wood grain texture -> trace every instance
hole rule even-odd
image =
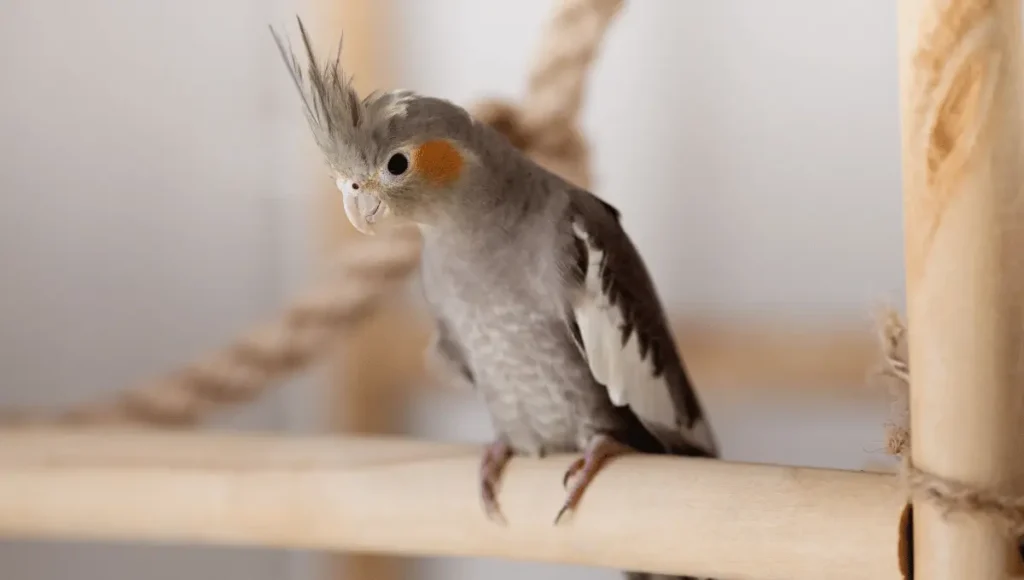
[[[938,476],[1002,493],[1024,492],[1024,465],[1019,458],[1024,412],[1020,354],[1024,345],[1021,309],[1024,290],[1019,255],[1024,239],[1021,233],[1021,195],[1020,2],[1016,0],[900,0],[899,47],[906,260],[911,380],[911,455],[915,467]],[[1018,570],[1019,555],[995,521],[979,516],[944,517],[939,508],[924,500],[914,505],[914,577],[923,580],[991,580],[1007,578]]]
[[[900,580],[901,518],[905,505],[897,479],[892,475],[653,456],[622,457],[611,462],[589,489],[575,515],[557,527],[551,523],[565,496],[561,477],[572,456],[513,460],[503,480],[501,499],[508,526],[496,525],[483,514],[476,491],[479,447],[374,437],[293,437],[182,432],[43,432],[13,431],[0,438],[0,537],[261,546],[440,556],[498,558],[713,576],[738,580]]]

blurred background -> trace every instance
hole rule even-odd
[[[172,370],[278,310],[314,276],[318,260],[350,234],[339,231],[332,186],[311,143],[296,94],[267,29],[269,23],[295,37],[294,14],[301,14],[325,48],[344,30],[349,61],[363,88],[410,88],[470,105],[483,97],[520,95],[553,0],[179,0],[172,2],[113,0],[0,0],[0,405],[62,408],[111,394],[136,381]],[[895,7],[884,0],[633,0],[612,24],[589,82],[582,128],[591,144],[594,190],[617,206],[653,273],[728,459],[858,469],[881,461],[887,402],[863,380],[874,355],[874,310],[903,303],[901,210]],[[317,553],[201,547],[7,541],[0,543],[0,575],[4,580],[201,579],[360,580],[510,578],[618,579],[614,571],[484,560],[336,558]],[[482,407],[467,394],[420,387],[429,381],[413,372],[382,374],[378,370],[408,359],[419,342],[392,340],[398,353],[381,346],[380,338],[415,335],[394,312],[361,337],[377,341],[325,372],[316,368],[256,402],[212,417],[209,428],[301,432],[384,430],[437,439],[484,441],[491,436]],[[373,397],[341,395],[367,388],[358,377],[373,378]]]

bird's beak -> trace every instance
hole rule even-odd
[[[365,235],[374,235],[378,223],[390,214],[390,208],[378,195],[368,192],[358,191],[343,194],[343,201],[344,209],[348,219],[355,229]]]

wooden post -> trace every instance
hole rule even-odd
[[[1021,141],[1020,0],[900,0],[899,37],[906,264],[910,348],[912,461],[919,470],[987,490],[1011,493],[1024,492],[1020,449],[1024,420],[1022,360],[1024,349],[1022,252],[1024,248]],[[1012,544],[992,518],[971,514],[941,515],[940,508],[927,500],[914,503],[914,577],[918,580],[1004,580],[1014,572],[1019,558]]]
[[[393,433],[400,430],[405,407],[403,385],[421,376],[421,354],[427,338],[425,325],[417,319],[417,313],[411,304],[397,300],[380,310],[346,338],[330,368],[328,407],[330,429],[335,432],[369,434]],[[345,39],[341,59],[347,73],[353,75],[356,88],[361,94],[388,87],[390,81],[388,3],[383,0],[317,0],[315,18],[305,19],[318,51],[323,55],[332,54],[340,35]],[[322,252],[328,260],[343,248],[346,240],[359,235],[345,217],[340,194],[325,174],[319,151],[311,148],[312,169],[315,175],[325,175],[317,200]],[[331,576],[339,580],[398,580],[404,577],[404,560],[382,555],[346,554],[336,556]]]

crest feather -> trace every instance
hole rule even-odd
[[[271,26],[270,31],[303,101],[304,111],[318,145],[333,163],[343,162],[347,155],[355,153],[364,160],[376,153],[375,147],[387,140],[392,128],[392,120],[405,114],[407,105],[413,95],[410,91],[374,92],[361,100],[353,86],[352,77],[345,74],[340,61],[343,39],[339,38],[334,58],[319,66],[308,33],[301,19],[296,17],[308,64],[305,73],[291,47]],[[357,151],[348,151],[354,147]]]

